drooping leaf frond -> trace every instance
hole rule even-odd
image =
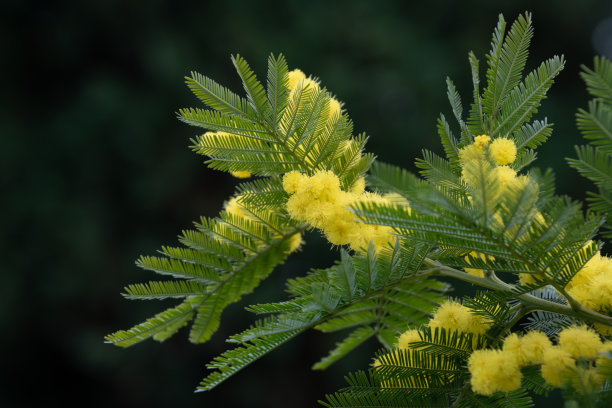
[[[290,292],[297,295],[292,301],[251,306],[247,310],[271,315],[240,334],[231,337],[228,341],[244,345],[233,350],[231,355],[221,355],[208,366],[213,369],[218,368],[219,361],[224,361],[233,369],[212,374],[201,384],[201,389],[210,389],[252,361],[249,356],[253,352],[251,344],[257,340],[268,353],[273,347],[267,347],[269,338],[273,343],[276,336],[304,331],[309,328],[329,332],[352,328],[352,332],[326,357],[315,365],[315,369],[323,369],[344,356],[368,339],[375,336],[384,343],[409,327],[422,324],[429,318],[431,312],[442,300],[442,295],[447,289],[446,285],[437,281],[420,277],[419,273],[424,258],[428,252],[428,247],[421,245],[403,246],[398,242],[395,247],[378,253],[371,247],[367,254],[350,256],[343,251],[341,261],[329,269],[312,271],[308,277],[296,279],[290,282]]]
[[[594,182],[598,189],[597,193],[589,192],[589,204],[591,209],[600,214],[606,214],[607,228],[603,235],[609,238],[612,234],[610,227],[612,220],[612,108],[612,63],[604,57],[595,57],[593,71],[584,65],[581,75],[587,86],[588,91],[595,98],[589,102],[588,111],[579,108],[577,115],[577,125],[584,138],[589,141],[589,145],[576,147],[577,159],[571,158],[567,159],[570,166],[576,169],[580,174]]]

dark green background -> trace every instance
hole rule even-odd
[[[103,343],[104,334],[131,326],[162,309],[167,304],[127,302],[118,295],[124,285],[154,278],[132,264],[139,254],[152,254],[163,244],[174,244],[178,233],[201,215],[214,216],[237,182],[229,176],[206,169],[202,159],[188,150],[189,138],[201,131],[179,123],[174,116],[178,108],[199,104],[183,84],[183,76],[195,69],[241,93],[229,56],[240,52],[263,77],[269,52],[283,52],[291,65],[317,77],[344,102],[357,130],[370,134],[369,150],[383,160],[411,168],[422,147],[440,151],[434,123],[440,110],[451,116],[445,97],[445,76],[452,76],[466,100],[471,90],[467,51],[474,50],[483,62],[499,11],[510,21],[525,9],[533,11],[536,31],[529,68],[552,54],[565,53],[568,63],[540,113],[556,124],[554,138],[540,149],[539,167],[555,167],[560,191],[581,199],[588,184],[563,162],[581,140],[574,124],[574,112],[589,99],[578,76],[580,63],[590,64],[595,51],[591,35],[598,24],[612,14],[610,1],[465,1],[461,2],[345,1],[232,2],[90,1],[34,5],[12,0],[3,2],[0,29],[2,87],[0,167],[2,220],[0,232],[2,282],[0,286],[0,407],[46,406],[54,402],[83,406],[268,407],[311,407],[321,397],[345,384],[341,376],[350,370],[366,366],[376,345],[366,346],[326,372],[310,372],[310,368],[339,338],[312,332],[251,366],[211,393],[191,393],[206,371],[204,364],[225,349],[224,338],[246,327],[253,319],[237,304],[224,314],[220,332],[206,345],[189,345],[184,332],[163,344],[149,341],[125,351]],[[337,255],[328,251],[327,245],[311,233],[309,245],[273,274],[248,302],[281,299],[284,279],[305,273],[310,266],[328,266]]]

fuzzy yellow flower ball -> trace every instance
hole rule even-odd
[[[251,172],[247,171],[233,171],[235,172],[230,172],[231,175],[237,178],[241,178],[242,179],[251,177]]]
[[[516,357],[519,366],[523,366],[541,361],[544,351],[553,346],[552,343],[548,337],[543,332],[537,331],[532,331],[521,337],[514,333],[505,338],[503,345],[503,351],[512,354]]]
[[[497,181],[500,186],[504,188],[514,180],[517,176],[516,171],[511,168],[507,166],[498,166],[493,170]]]
[[[489,150],[489,154],[492,160],[498,165],[506,165],[512,163],[516,159],[517,149],[515,144],[512,140],[505,138],[497,138],[490,143]]]
[[[365,190],[365,180],[362,176],[353,182],[353,184],[350,189],[350,192],[356,194],[360,194],[364,192]]]
[[[298,190],[304,183],[307,178],[307,176],[297,171],[291,171],[293,172],[286,173],[283,177],[283,187],[286,192],[290,194],[295,194]]]
[[[482,150],[483,149],[488,145],[491,139],[488,135],[482,134],[484,135],[476,136],[474,139],[474,145],[478,147],[478,148]]]
[[[569,353],[559,347],[554,346],[545,350],[542,356],[543,363],[541,367],[541,373],[544,380],[549,384],[555,386],[560,386],[562,383],[564,370],[570,367],[575,367],[575,361]]]
[[[462,165],[472,160],[475,160],[484,157],[483,150],[473,143],[464,147],[459,150],[459,158]]]
[[[334,98],[331,98],[329,104],[329,118],[331,119],[342,114],[342,110],[340,102]]]
[[[302,242],[302,237],[301,233],[296,233],[289,238],[289,253],[292,253],[296,251],[301,246]]]
[[[477,334],[484,334],[488,329],[490,324],[481,316],[471,313],[470,309],[454,301],[447,301],[440,306],[428,324],[432,328],[442,328]]]
[[[420,342],[421,340],[418,329],[411,329],[404,332],[398,339],[398,348],[403,349],[411,349],[411,343]]]
[[[250,214],[239,202],[240,196],[235,196],[225,203],[224,209],[226,213],[231,214],[237,216],[243,216],[241,217],[247,216]]]
[[[558,342],[561,349],[567,352],[574,358],[587,357],[592,357],[596,355],[602,346],[602,343],[599,335],[595,332],[591,330],[586,326],[580,326],[578,327],[570,327],[565,329],[560,332]]]
[[[519,365],[513,355],[509,353],[505,353],[499,350],[476,350],[471,355],[468,361],[468,368],[471,374],[470,383],[474,392],[483,395],[491,395],[498,391],[505,392],[513,391],[519,388],[521,384],[522,376]]]
[[[289,81],[288,86],[289,90],[293,90],[297,85],[299,81],[306,79],[306,75],[300,70],[296,69],[291,71],[288,74],[289,77]]]

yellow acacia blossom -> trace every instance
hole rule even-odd
[[[302,237],[301,233],[294,233],[289,239],[289,253],[292,253],[299,249],[302,243]]]
[[[575,361],[569,353],[556,345],[545,350],[542,357],[542,361],[541,372],[542,376],[547,383],[554,386],[561,386],[563,378],[563,373],[567,368],[575,366]]]
[[[317,93],[320,89],[319,83],[313,79],[311,78],[305,78],[300,80],[299,80],[293,88],[290,88],[289,98],[292,99],[293,97],[299,89],[303,90],[317,91]]]
[[[562,330],[559,334],[559,347],[570,354],[573,358],[588,357],[592,357],[596,355],[602,347],[602,343],[599,335],[585,326],[574,326]]]
[[[236,178],[240,178],[242,179],[251,177],[251,172],[247,171],[234,171],[229,173]]]
[[[517,150],[515,143],[511,140],[506,138],[497,138],[490,143],[489,150],[489,154],[492,160],[498,165],[505,165],[510,164],[514,162],[516,158]]]
[[[472,387],[475,392],[486,396],[496,391],[505,391],[498,386],[494,367],[492,372],[487,371],[486,362],[489,358],[489,365],[506,364],[501,355],[515,363],[519,370],[526,365],[541,364],[541,375],[548,384],[555,386],[561,386],[564,381],[565,371],[576,368],[576,361],[580,359],[590,360],[587,366],[580,368],[577,372],[583,382],[590,386],[599,386],[601,378],[596,374],[596,369],[602,360],[596,360],[594,367],[592,362],[600,352],[612,350],[612,342],[602,343],[598,334],[585,326],[574,326],[563,329],[558,336],[558,345],[554,346],[551,341],[544,333],[537,331],[532,331],[522,336],[514,333],[505,338],[501,350],[478,350],[473,353],[468,363],[469,369],[472,376]],[[515,369],[506,365],[507,370]],[[520,386],[520,380],[516,387]],[[512,390],[508,387],[506,391]]]
[[[409,329],[400,335],[398,339],[397,347],[400,349],[408,349],[412,348],[411,343],[422,341],[421,340],[418,330],[414,329]]]
[[[471,309],[454,301],[447,301],[441,305],[436,311],[433,317],[428,324],[430,328],[444,328],[448,330],[458,330],[456,331],[478,334],[483,334],[490,328],[490,323],[482,316],[472,313]]]
[[[474,138],[474,143],[466,146],[459,150],[459,157],[460,163],[464,168],[462,172],[463,179],[470,185],[473,184],[465,170],[465,165],[469,162],[483,159],[487,157],[498,166],[493,169],[498,182],[503,188],[519,179],[521,184],[528,180],[518,178],[515,171],[506,165],[513,163],[516,158],[517,149],[515,144],[512,140],[504,138],[498,138],[490,142],[491,138],[487,135],[481,135]]]
[[[568,293],[579,302],[586,307],[599,312],[608,313],[612,310],[612,258],[607,257],[597,253],[579,270],[566,287]],[[601,334],[608,335],[612,335],[612,327],[598,323],[594,326]]]
[[[342,114],[342,108],[340,103],[337,99],[333,98],[330,99],[329,108],[329,118],[331,119]]]
[[[517,175],[516,171],[511,168],[507,166],[497,166],[494,170],[496,179],[502,188],[506,188],[510,184],[516,179]]]
[[[318,171],[311,177],[294,171],[286,174],[283,178],[283,186],[286,192],[292,195],[287,202],[287,210],[290,216],[297,220],[306,222],[312,226],[322,230],[329,242],[335,245],[348,245],[355,250],[366,250],[371,241],[377,250],[386,245],[394,243],[395,238],[390,227],[360,223],[348,207],[357,203],[390,203],[386,199],[377,194],[368,192],[355,193],[341,190],[338,177],[332,171]]]
[[[299,81],[306,79],[306,76],[302,71],[298,69],[294,69],[288,73],[289,80],[288,82],[288,86],[289,90],[293,90],[297,85]]]
[[[478,147],[481,150],[485,148],[489,143],[491,139],[488,135],[484,134],[483,135],[477,136],[474,139],[474,145]]]
[[[522,376],[519,365],[513,355],[509,353],[505,353],[499,350],[476,350],[471,355],[468,361],[468,368],[471,374],[471,379],[470,381],[473,391],[482,395],[491,395],[498,391],[505,392],[513,391],[519,388],[521,384]]]
[[[250,214],[240,202],[239,204],[240,196],[235,196],[225,203],[224,208],[225,212],[231,214],[235,216],[249,216]]]
[[[545,333],[538,331],[531,331],[524,336],[520,336],[515,333],[513,333],[504,340],[502,351],[508,353],[515,357],[520,367],[539,362],[542,358],[544,351],[552,346],[552,343]]]
[[[356,179],[350,188],[350,192],[356,194],[360,194],[364,193],[365,189],[365,181],[364,177],[359,177],[361,178]]]

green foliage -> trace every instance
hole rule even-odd
[[[260,317],[252,326],[226,340],[236,346],[206,364],[213,372],[201,381],[198,391],[211,390],[245,367],[309,329],[325,332],[347,331],[345,338],[312,368],[325,369],[374,336],[382,346],[371,369],[348,375],[348,387],[330,396],[322,404],[329,407],[421,406],[426,407],[532,407],[531,393],[546,394],[550,389],[534,365],[523,367],[521,389],[480,395],[472,389],[468,360],[475,350],[500,347],[504,339],[526,315],[525,327],[552,335],[575,323],[597,323],[609,326],[612,318],[584,307],[568,293],[572,281],[602,246],[593,240],[603,222],[599,214],[583,211],[580,203],[554,193],[554,175],[533,170],[517,176],[536,159],[535,149],[549,138],[553,129],[546,119],[532,119],[564,64],[563,57],[554,56],[524,76],[530,42],[533,35],[530,13],[518,17],[507,32],[505,19],[500,15],[487,56],[486,84],[481,91],[478,58],[469,53],[474,96],[465,120],[460,94],[451,79],[447,79],[447,95],[458,126],[457,138],[443,114],[438,121],[438,130],[446,158],[425,150],[416,163],[422,178],[392,165],[374,162],[367,186],[389,196],[360,192],[362,179],[375,159],[364,151],[366,135],[353,136],[353,123],[330,93],[311,77],[291,86],[295,78],[283,56],[270,55],[265,88],[242,56],[231,58],[247,95],[238,96],[205,76],[193,72],[186,84],[209,109],[189,108],[179,110],[179,120],[211,131],[193,138],[193,150],[207,157],[206,163],[213,169],[261,177],[238,185],[236,194],[216,218],[204,218],[180,237],[181,247],[162,247],[160,256],[143,256],[136,262],[139,267],[174,279],[126,286],[124,296],[131,300],[181,298],[181,303],[128,330],[108,335],[107,341],[126,348],[149,337],[162,342],[192,321],[189,339],[195,343],[207,342],[217,329],[224,309],[255,289],[301,243],[301,232],[313,226],[293,219],[288,205],[291,177],[307,180],[304,196],[320,204],[327,186],[293,174],[283,180],[283,174],[293,171],[310,176],[328,170],[343,190],[338,197],[356,197],[349,207],[359,222],[384,227],[374,231],[386,233],[384,246],[372,240],[368,248],[340,249],[340,260],[330,268],[313,270],[286,283],[290,298],[246,307]],[[612,146],[612,115],[607,104],[612,100],[612,68],[607,61],[596,59],[595,70],[583,75],[595,100],[578,117],[579,126],[592,145],[578,149],[578,159],[569,163],[597,184],[601,194],[591,200],[594,211],[605,212],[612,199],[600,198],[612,189]],[[434,276],[456,277],[487,289],[464,299],[450,315],[450,328],[427,325],[450,288]],[[578,366],[566,391],[568,400],[597,405],[609,397],[585,380],[588,367]],[[491,150],[496,142],[511,144],[511,160],[496,160]],[[461,318],[476,321],[482,330],[458,329]],[[407,349],[397,337],[409,329],[413,337]],[[610,367],[603,362],[602,376]]]
[[[580,108],[576,116],[578,128],[584,137],[589,141],[590,145],[576,147],[577,158],[567,158],[569,164],[583,176],[594,182],[598,189],[597,193],[591,192],[588,200],[591,210],[601,214],[606,214],[606,230],[603,234],[608,238],[612,235],[610,228],[612,209],[612,63],[603,57],[595,57],[593,71],[584,65],[581,75],[587,86],[588,91],[594,98],[588,103],[588,111]]]
[[[405,247],[398,242],[394,248],[377,253],[371,247],[367,254],[351,256],[343,250],[341,262],[329,269],[312,271],[305,277],[289,281],[288,290],[295,296],[291,301],[250,306],[248,310],[258,314],[268,314],[269,316],[255,323],[253,327],[237,335],[230,337],[229,342],[242,344],[237,348],[226,352],[209,364],[207,368],[220,370],[208,376],[199,386],[198,390],[210,390],[258,357],[282,344],[288,339],[310,328],[330,332],[352,328],[353,330],[330,354],[314,365],[314,369],[323,369],[346,355],[369,338],[376,336],[383,345],[390,348],[396,336],[410,326],[424,323],[435,306],[443,299],[442,295],[447,288],[445,284],[421,276],[418,272],[429,249],[425,246]]]

